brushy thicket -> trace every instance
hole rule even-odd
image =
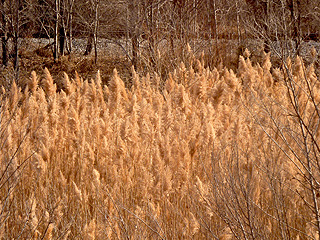
[[[115,70],[109,86],[102,86],[100,75],[91,81],[84,81],[78,77],[72,80],[66,75],[60,83],[62,90],[58,92],[49,71],[45,70],[45,78],[41,79],[33,72],[26,89],[22,91],[13,83],[11,91],[2,93],[0,128],[0,237],[4,239],[317,239],[319,222],[319,188],[320,172],[318,140],[320,85],[312,64],[306,68],[300,58],[285,63],[283,69],[273,69],[267,54],[262,65],[253,66],[249,58],[240,57],[238,71],[206,69],[202,61],[190,58],[190,62],[182,65],[171,74],[165,83],[157,76],[140,77],[133,71],[132,89],[127,89]]]

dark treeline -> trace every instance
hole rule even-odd
[[[299,46],[303,40],[319,40],[320,11],[317,5],[319,0],[220,0],[88,0],[1,0],[1,26],[0,31],[2,48],[1,64],[6,67],[11,56],[17,73],[19,68],[19,53],[18,38],[37,37],[53,39],[52,44],[52,55],[55,60],[62,55],[73,52],[72,39],[77,38],[87,39],[86,55],[93,52],[97,62],[97,38],[107,38],[117,44],[124,44],[118,39],[125,39],[131,43],[129,47],[124,48],[127,56],[135,67],[138,63],[141,41],[145,42],[148,50],[150,64],[155,65],[160,42],[165,39],[175,53],[177,44],[183,46],[192,41],[212,39],[213,48],[219,56],[218,39],[235,39],[240,48],[245,38],[258,38],[264,42],[264,50],[268,53],[272,41],[282,41],[286,47],[298,52]],[[8,42],[12,38],[13,45],[12,49],[8,49]]]

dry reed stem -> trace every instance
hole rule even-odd
[[[303,138],[298,134],[298,123],[286,84],[289,76],[278,69],[271,69],[270,55],[266,55],[262,66],[253,66],[246,52],[246,59],[240,56],[238,73],[224,69],[206,69],[202,61],[195,61],[188,52],[191,63],[181,64],[168,78],[163,89],[151,76],[140,77],[133,71],[133,88],[127,90],[116,69],[108,87],[102,86],[100,72],[93,81],[83,81],[77,74],[74,80],[64,74],[62,91],[57,93],[55,83],[47,69],[40,87],[36,74],[32,72],[27,92],[22,92],[15,84],[2,103],[0,141],[1,172],[13,178],[4,183],[5,177],[1,179],[0,200],[2,210],[0,214],[0,225],[2,236],[8,239],[38,235],[48,239],[60,237],[68,238],[83,235],[85,239],[130,238],[179,239],[189,237],[194,239],[217,238],[225,239],[240,238],[289,239],[310,237],[316,233],[313,223],[312,198],[306,187],[308,173],[312,173],[315,180],[319,182],[317,151],[313,149],[315,141],[308,136],[306,143],[310,147],[309,156],[313,164],[310,170],[306,168],[305,153],[302,149]],[[292,71],[301,118],[313,132],[316,142],[319,135],[317,107],[312,100],[319,101],[319,86],[313,65],[306,72],[302,60],[298,58],[292,63],[286,63]],[[22,172],[17,175],[16,168],[32,154]],[[30,228],[23,229],[30,208]],[[22,137],[30,127],[28,134],[21,145]],[[32,199],[27,205],[25,199]]]

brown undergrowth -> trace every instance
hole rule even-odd
[[[100,73],[90,82],[77,76],[71,80],[66,73],[61,81],[55,83],[47,69],[41,80],[34,71],[24,92],[13,83],[11,90],[2,94],[1,106],[0,159],[0,236],[4,239],[221,239],[316,239],[318,224],[317,207],[319,194],[318,109],[320,87],[312,65],[306,68],[300,58],[285,63],[283,69],[273,69],[267,54],[262,65],[253,66],[248,58],[240,57],[238,71],[206,69],[202,60],[189,59],[190,63],[182,64],[169,76],[164,85],[158,76],[140,77],[132,70],[133,79],[132,88],[128,90],[115,69],[108,86],[102,85]],[[61,92],[56,92],[58,83],[61,87]]]

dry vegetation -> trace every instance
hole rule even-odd
[[[0,235],[2,239],[318,239],[319,233],[319,144],[319,118],[320,85],[312,64],[306,68],[300,58],[284,63],[282,69],[272,69],[268,54],[264,56],[263,64],[253,66],[246,50],[245,57],[240,57],[237,73],[227,69],[206,69],[202,59],[196,60],[190,52],[188,61],[177,68],[165,82],[158,76],[139,77],[133,70],[132,88],[126,88],[115,70],[109,85],[102,85],[100,73],[92,81],[83,80],[77,76],[71,80],[66,73],[63,80],[55,82],[47,69],[41,79],[33,72],[26,89],[22,91],[13,83],[10,91],[3,90],[1,103],[0,136]],[[57,85],[61,86],[62,91],[56,91]]]

